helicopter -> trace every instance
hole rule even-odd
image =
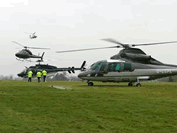
[[[85,69],[85,71],[79,74],[78,77],[83,80],[87,80],[88,87],[89,86],[93,86],[93,82],[91,81],[112,82],[129,82],[127,86],[133,86],[133,83],[137,81],[136,86],[139,87],[141,86],[140,80],[152,80],[170,76],[177,75],[177,65],[175,65],[165,64],[153,58],[149,55],[147,55],[140,49],[131,47],[140,46],[153,45],[171,43],[177,43],[177,41],[167,42],[152,43],[140,44],[124,44],[116,41],[112,39],[103,39],[103,40],[118,44],[117,46],[105,47],[98,48],[80,49],[76,50],[60,51],[56,51],[57,53],[70,52],[71,52],[100,49],[113,48],[123,48],[118,54],[113,56],[108,60],[101,60],[92,64],[88,69]]]
[[[32,33],[28,33],[26,32],[24,33],[31,34],[30,36],[29,34],[30,39],[34,39],[38,37],[34,34],[37,32]]]
[[[75,69],[76,70],[84,71],[86,68],[84,67],[86,63],[86,61],[83,62],[80,68],[75,68],[74,66],[66,68],[57,68],[56,66],[45,64],[41,64],[39,63],[44,61],[42,60],[37,60],[37,62],[40,62],[34,66],[26,67],[26,69],[16,75],[22,78],[28,78],[28,72],[31,70],[33,73],[33,78],[36,77],[36,73],[39,71],[42,71],[44,68],[47,72],[47,77],[49,77],[53,76],[58,72],[68,71],[68,73],[75,73]]]
[[[48,49],[48,50],[51,48],[46,48],[32,47],[25,46],[15,41],[12,41],[12,42],[17,44],[25,48],[21,50],[14,55],[18,58],[16,59],[22,61],[29,59],[30,58],[41,58],[39,59],[43,60],[44,52],[43,52],[41,56],[32,54],[32,52],[27,48],[36,49]]]

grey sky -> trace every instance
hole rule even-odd
[[[15,55],[20,49],[15,49],[21,47],[11,42],[12,40],[28,46],[49,47],[53,50],[45,51],[44,59],[49,59],[64,60],[62,61],[48,62],[48,64],[56,65],[59,67],[65,67],[74,66],[79,67],[85,59],[89,65],[96,61],[104,59],[108,59],[113,55],[117,54],[120,49],[111,49],[95,51],[90,51],[60,54],[55,53],[55,51],[85,48],[109,46],[114,46],[114,44],[102,41],[101,38],[113,38],[123,43],[145,43],[167,41],[177,41],[177,18],[176,14],[177,10],[177,2],[174,0],[109,0],[52,0],[48,1],[40,0],[7,0],[0,3],[0,14],[1,18],[0,25],[0,43],[1,47],[0,52],[0,70],[2,75],[8,75],[12,74],[15,76],[27,66],[34,65],[34,61],[30,63],[17,61]],[[165,44],[167,45],[145,46],[140,47],[144,52],[162,62],[172,64],[177,64],[177,52],[176,54],[177,44]],[[29,39],[28,35],[23,32],[36,32],[38,38],[34,40]],[[30,50],[35,54],[42,54],[43,50]]]

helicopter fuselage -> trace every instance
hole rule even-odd
[[[22,50],[15,54],[16,57],[25,59],[29,58],[33,55],[31,51],[26,49],[22,49]]]
[[[81,70],[81,71],[86,68],[84,68],[86,62],[84,61],[81,66],[79,69],[79,67],[77,68],[73,67],[75,66],[71,67],[61,68],[57,68],[56,66],[45,64],[36,64],[35,66],[31,66],[28,68],[27,68],[20,73],[16,75],[19,75],[17,76],[24,78],[28,78],[28,72],[31,70],[33,73],[33,75],[31,76],[36,77],[36,75],[38,71],[42,72],[42,70],[46,70],[47,72],[47,76],[54,76],[57,72],[61,72],[68,71],[69,73],[73,72],[71,73],[75,73],[75,70]]]
[[[38,64],[35,66],[30,66],[30,67],[25,69],[25,70],[18,74],[17,74],[19,77],[26,78],[28,77],[28,72],[31,70],[33,73],[33,77],[36,77],[36,75],[39,70],[41,73],[44,68],[47,72],[48,73],[47,76],[53,76],[55,74],[57,73],[55,72],[62,71],[62,68],[58,68],[54,66],[50,65],[44,65]],[[65,69],[64,67],[63,69]]]
[[[15,55],[16,57],[24,59],[33,58],[42,58],[42,56],[38,56],[33,54],[32,53],[30,50],[26,49],[23,49],[21,50],[17,53]]]
[[[99,61],[95,63],[87,70],[86,71],[79,74],[78,77],[84,80],[93,81],[112,82],[135,82],[141,80],[152,80],[160,78],[165,77],[176,75],[177,75],[177,66],[175,65],[167,65],[169,64],[160,65],[144,64],[132,62],[126,62],[122,60],[108,60],[110,61],[105,60],[103,61]]]
[[[38,37],[35,35],[29,35],[30,39],[34,39]]]

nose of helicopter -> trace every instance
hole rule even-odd
[[[16,53],[15,56],[18,57],[19,57],[19,53]]]
[[[26,74],[23,72],[21,72],[16,75],[23,78],[24,77],[25,77]]]
[[[82,79],[88,75],[84,72],[79,74],[78,73],[78,77]]]
[[[23,75],[24,74],[21,73],[17,74],[19,77],[23,77]]]

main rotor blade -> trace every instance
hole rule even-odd
[[[45,49],[50,50],[50,48],[46,48],[34,47],[28,47],[26,48],[37,49]]]
[[[173,41],[169,42],[163,42],[155,43],[151,43],[139,44],[132,44],[133,48],[135,46],[141,46],[154,45],[162,44],[173,43],[177,43],[177,41]]]
[[[25,46],[15,41],[11,41],[25,48],[38,49],[46,49],[50,50],[50,48],[45,48],[35,47],[31,47]]]
[[[17,44],[23,47],[27,47],[15,41],[12,41],[12,42]]]
[[[24,32],[27,34],[32,34],[34,33]]]
[[[121,46],[114,46],[110,47],[105,47],[95,48],[81,49],[74,50],[60,51],[56,51],[56,53],[60,53],[71,52],[83,51],[90,50],[102,49],[113,48],[119,48]]]
[[[125,48],[125,45],[113,39],[109,38],[105,39],[100,39],[102,40],[110,42],[121,45],[121,46]]]

